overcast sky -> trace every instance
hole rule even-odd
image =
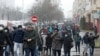
[[[24,10],[25,10],[29,9],[32,5],[32,3],[33,5],[35,1],[34,0],[16,0],[15,3],[15,5],[21,8],[22,9],[24,4],[24,6]],[[68,11],[71,10],[72,10],[73,1],[75,0],[61,0],[61,6],[64,11],[65,16],[66,16]],[[24,3],[23,5],[23,2],[21,1],[24,1]]]

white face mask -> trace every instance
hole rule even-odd
[[[8,30],[5,30],[5,32],[8,32]]]
[[[65,38],[66,37],[69,35],[65,34]]]
[[[0,27],[0,30],[3,30],[3,27]]]

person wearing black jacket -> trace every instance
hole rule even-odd
[[[97,35],[93,36],[93,33],[90,33],[89,40],[89,44],[90,48],[89,46],[90,50],[90,56],[94,56],[94,51],[95,43],[95,39],[99,38],[99,35]]]
[[[98,31],[96,26],[94,26],[94,34],[97,35]]]
[[[84,48],[83,54],[84,56],[88,55],[87,50],[88,52],[89,44],[89,32],[86,32],[84,36],[83,35],[82,44],[84,44],[85,47]]]
[[[0,56],[3,56],[3,51],[4,53],[3,48],[4,47],[5,47],[7,43],[10,43],[9,39],[7,35],[4,31],[4,26],[0,25]]]
[[[10,52],[12,53],[12,56],[14,56],[13,45],[13,40],[12,33],[14,32],[10,32],[10,30],[6,27],[4,30],[8,37],[9,41],[9,43],[7,43],[6,47],[5,45],[5,56],[10,56],[11,55]]]
[[[51,53],[52,41],[51,35],[52,34],[48,33],[46,39],[46,43],[47,53],[48,55],[48,50],[51,50],[49,51],[50,53],[51,56]]]
[[[72,42],[73,42],[71,35],[71,33],[67,32],[66,33],[65,31],[63,40],[64,48],[64,56],[70,56],[71,49],[73,46]]]

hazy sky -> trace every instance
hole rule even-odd
[[[23,4],[24,5],[24,9],[26,10],[30,8],[32,5],[33,3],[34,5],[34,0],[21,0],[16,0],[16,4],[15,2],[16,6],[17,6],[21,8],[23,8]],[[64,11],[64,14],[67,15],[67,12],[72,9],[73,1],[75,0],[61,0],[61,6]],[[23,1],[25,2],[23,3],[22,1]]]
[[[66,15],[70,13],[67,13],[71,10],[72,10],[74,0],[61,0],[61,5],[62,3],[61,7],[63,8],[65,16],[68,16]]]

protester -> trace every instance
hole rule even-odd
[[[95,43],[95,39],[99,38],[99,35],[94,36],[93,33],[90,33],[89,40],[89,44],[90,52],[90,56],[94,56],[94,51]]]
[[[89,44],[89,32],[86,32],[82,40],[82,45],[84,43],[85,48],[84,46],[84,48],[83,55],[86,56],[88,55],[87,50],[88,52]]]
[[[53,27],[51,26],[48,27],[48,32],[51,33],[53,32]]]
[[[94,26],[94,34],[97,35],[98,31],[97,32],[97,28],[98,27]]]
[[[43,42],[43,51],[45,55],[46,52],[46,43],[47,31],[46,29],[42,29],[41,31],[41,35]]]
[[[10,55],[14,56],[13,43],[13,34],[14,30],[11,24],[7,24],[7,28],[6,26],[5,31],[8,36],[10,40],[11,44],[7,43],[7,45],[5,47],[5,56],[10,56]],[[11,51],[11,55],[10,53]]]
[[[50,52],[50,55],[51,55],[51,47],[52,47],[52,38],[51,38],[51,34],[49,33],[47,34],[47,37],[46,37],[46,49],[47,49],[47,54],[48,54],[48,51]],[[50,50],[50,51],[49,51]]]
[[[77,51],[80,55],[80,44],[81,40],[82,40],[80,35],[79,34],[78,32],[75,36],[74,41],[75,39],[75,43],[76,53]]]
[[[70,56],[71,50],[71,49],[73,46],[73,42],[72,37],[70,32],[65,32],[64,35],[64,40],[63,38],[64,42],[63,40],[64,48],[64,56]]]
[[[25,54],[25,56],[30,56],[30,54],[31,52],[31,56],[35,56],[36,44],[37,46],[36,42],[37,40],[37,35],[38,35],[35,29],[33,29],[35,28],[31,26],[33,25],[27,25],[26,30],[24,36],[24,40],[23,38],[24,42]]]
[[[24,32],[22,28],[22,25],[19,25],[17,31],[16,29],[13,35],[14,39],[14,56],[23,56],[23,42]]]
[[[38,47],[39,55],[42,55],[43,47],[43,39],[41,35],[41,29],[39,32],[39,37],[40,41],[39,39],[40,43],[39,42]]]
[[[8,37],[9,41],[6,45],[5,48],[5,56],[10,56],[10,55],[14,56],[13,45],[13,40],[12,33],[14,32],[9,32],[11,31],[7,28],[4,29],[4,30]],[[10,54],[11,51],[12,54]]]
[[[51,34],[52,39],[52,43],[53,55],[56,56],[57,54],[55,53],[58,53],[58,56],[61,56],[61,52],[62,44],[62,40],[61,42],[62,38],[61,37],[58,29],[54,29],[54,31],[52,35]]]
[[[3,47],[5,47],[7,43],[10,43],[9,37],[7,35],[4,31],[4,26],[2,25],[0,25],[0,56],[3,56],[3,51],[4,53]]]

